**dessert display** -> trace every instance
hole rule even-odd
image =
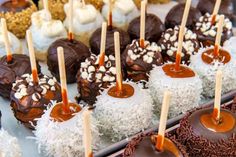
[[[52,75],[56,77],[59,81],[59,72],[58,63],[57,48],[59,47],[63,47],[65,56],[66,67],[66,71],[67,75],[66,74],[67,79],[67,83],[72,83],[76,82],[76,76],[77,72],[80,67],[81,62],[83,62],[86,58],[90,56],[90,52],[87,46],[85,45],[81,42],[74,39],[73,34],[72,22],[73,18],[72,17],[73,15],[71,10],[69,17],[70,15],[70,20],[69,25],[70,23],[69,29],[68,38],[63,38],[59,39],[52,43],[48,49],[47,63],[49,71],[50,71]],[[70,5],[70,8],[72,8],[73,4],[72,0],[69,1]]]
[[[105,55],[106,53],[105,49],[106,39],[106,34],[107,24],[103,22],[102,29],[102,35],[101,44],[100,55],[97,56],[93,54],[83,62],[82,61],[81,66],[79,70],[78,69],[77,77],[78,91],[80,95],[79,100],[83,100],[84,101],[90,105],[93,105],[95,102],[97,97],[103,89],[107,88],[113,83],[116,81],[116,77],[115,58],[113,55]]]
[[[146,5],[143,6],[141,6],[141,19],[143,20],[140,20],[141,24],[140,29],[144,29],[140,31],[141,35],[140,34],[140,39],[137,39],[133,40],[131,44],[127,46],[125,50],[122,55],[122,61],[127,74],[127,78],[137,82],[143,80],[148,81],[148,76],[154,65],[161,66],[163,63],[161,52],[161,48],[155,43],[150,43],[149,41],[145,41],[145,11]]]
[[[172,94],[171,103],[170,101],[171,106],[169,116],[174,117],[182,113],[184,113],[190,109],[196,107],[201,99],[202,87],[202,82],[196,72],[184,65],[181,65],[181,51],[182,53],[184,35],[185,25],[187,21],[188,13],[190,6],[191,2],[187,0],[182,22],[180,28],[177,46],[176,60],[175,63],[167,63],[160,67],[156,67],[150,72],[149,85],[153,100],[156,104],[155,109],[155,114],[159,115],[161,104],[161,99],[162,101],[164,91],[169,90]]]
[[[178,142],[177,141],[174,136],[169,135],[165,136],[165,132],[168,113],[169,108],[170,96],[170,92],[166,91],[168,92],[165,92],[163,102],[160,121],[159,126],[158,134],[154,133],[155,132],[143,134],[145,133],[143,133],[132,139],[126,147],[123,156],[128,157],[166,157],[164,156],[173,157],[188,157],[185,146],[182,145]]]
[[[235,151],[236,143],[235,133],[236,131],[236,114],[226,109],[220,108],[221,100],[221,93],[222,75],[222,71],[217,71],[216,78],[216,87],[215,91],[216,91],[215,99],[214,108],[210,107],[202,108],[194,110],[189,113],[181,120],[179,129],[177,131],[178,138],[181,143],[186,145],[188,152],[190,156],[229,156],[231,157],[236,156],[236,149]]]
[[[53,20],[50,13],[48,9],[48,1],[46,0],[44,0],[44,9],[33,13],[31,17],[31,21],[32,23],[29,29],[31,30],[32,34],[36,57],[38,60],[45,61],[47,58],[47,50],[52,43],[58,39],[67,37],[67,33],[65,27],[64,29],[63,23],[59,20]]]
[[[196,55],[191,57],[191,61],[190,66],[192,68],[198,73],[200,78],[201,78],[203,85],[203,92],[202,94],[206,97],[213,97],[214,95],[214,88],[215,80],[214,82],[215,72],[219,69],[220,69],[224,72],[222,89],[222,93],[224,94],[229,91],[236,88],[236,74],[234,68],[235,70],[236,65],[234,52],[232,52],[232,54],[225,49],[224,49],[220,46],[221,42],[221,33],[223,30],[224,17],[223,14],[220,18],[220,22],[218,26],[218,31],[216,39],[215,46],[201,49],[200,50]]]
[[[107,20],[108,20],[109,16],[108,17],[110,10],[109,12],[109,8],[111,8],[109,5],[112,5],[112,16],[113,25],[116,27],[120,28],[124,30],[127,30],[129,24],[132,20],[138,16],[139,12],[133,0],[115,0],[114,2],[110,2],[113,0],[104,0],[105,4],[103,5],[102,12],[103,17]]]
[[[24,38],[26,30],[28,29],[31,24],[30,18],[33,12],[37,11],[37,9],[33,2],[24,0],[11,0],[9,1],[5,1],[0,7],[0,16],[1,18],[5,18],[7,22],[7,26],[10,32],[11,32],[19,38]]]
[[[82,42],[86,45],[89,45],[89,40],[92,34],[96,29],[100,27],[103,21],[103,18],[101,14],[93,5],[89,4],[85,4],[85,2],[76,1],[72,0],[73,4],[73,9],[70,5],[69,2],[65,4],[64,9],[66,16],[64,23],[65,27],[68,29],[69,29],[70,21],[70,17],[71,11],[73,15],[72,18],[72,27],[75,38],[76,39]]]
[[[221,3],[219,10],[219,14],[223,14],[227,16],[228,18],[232,19],[234,15],[234,7],[233,0],[222,0]],[[207,1],[203,0],[199,0],[199,2],[197,6],[197,8],[203,13],[201,14],[211,13],[213,11],[215,3],[220,0],[209,0]]]
[[[127,32],[123,31],[123,30],[118,28],[114,26],[113,27],[112,15],[113,17],[112,11],[112,7],[113,6],[109,5],[109,10],[108,17],[111,17],[109,18],[108,19],[108,24],[106,36],[106,45],[105,49],[106,55],[113,55],[115,54],[114,45],[114,32],[119,32],[120,36],[120,52],[122,53],[128,44],[130,44],[130,38]],[[102,28],[98,28],[92,35],[89,41],[90,47],[92,52],[97,55],[100,53],[101,37]],[[109,2],[111,3],[110,0]]]
[[[22,52],[22,45],[20,41],[15,35],[8,31],[7,33],[8,35],[10,47],[13,53],[14,52],[16,54],[21,54]],[[4,40],[2,28],[0,28],[0,57],[4,56],[7,52],[6,51],[5,44],[3,38]]]
[[[36,118],[40,118],[44,111],[47,107],[47,105],[51,104],[51,101],[60,101],[61,99],[60,90],[60,86],[57,82],[55,78],[47,76],[47,75],[40,74],[38,75],[37,67],[35,59],[34,49],[33,48],[31,32],[28,29],[27,34],[27,39],[30,55],[31,64],[31,68],[32,74],[28,73],[24,74],[21,76],[17,77],[15,82],[13,84],[11,94],[10,93],[11,104],[10,104],[14,113],[14,115],[18,121],[19,121],[27,127],[33,129],[36,124]]]
[[[180,28],[179,26],[175,26],[174,28],[170,28],[165,31],[162,35],[160,40],[159,40],[158,44],[161,48],[164,62],[175,62],[176,58],[176,52],[178,47],[178,43],[179,37],[178,39]],[[190,62],[190,58],[191,56],[196,54],[198,51],[200,47],[200,44],[197,38],[197,35],[193,32],[187,28],[186,27],[184,32],[183,46],[183,50],[181,54],[181,63],[186,64],[188,65]]]
[[[146,89],[143,89],[140,85],[130,82],[122,82],[121,63],[120,58],[119,37],[119,33],[115,32],[114,36],[115,40],[115,46],[116,68],[116,85],[104,90],[101,95],[97,97],[97,100],[95,104],[96,107],[94,111],[95,117],[99,122],[99,128],[102,134],[107,137],[113,141],[118,141],[129,136],[141,131],[149,126],[151,122],[153,108],[152,103],[153,103],[149,93]],[[124,127],[123,124],[129,124]],[[138,116],[135,114],[138,113]]]
[[[161,20],[155,15],[153,14],[146,13],[145,22],[145,34],[146,40],[148,40],[150,42],[157,42],[160,38],[162,33],[165,29],[165,27]],[[140,38],[140,17],[137,17],[131,21],[128,27],[128,32],[130,36],[131,40],[138,39]]]
[[[176,5],[175,5],[168,13],[165,19],[165,27],[168,28],[174,28],[176,26],[180,25],[181,23],[182,18],[185,6],[185,4],[184,3],[180,3]],[[197,9],[191,6],[188,18],[186,25],[186,27],[192,30],[195,26],[196,23],[202,15],[200,11]]]
[[[20,77],[22,75],[26,73],[31,73],[30,62],[30,60],[28,56],[23,54],[12,54],[11,48],[10,45],[9,37],[7,33],[8,32],[7,30],[6,21],[5,19],[1,19],[1,26],[3,34],[3,38],[5,47],[7,53],[8,54],[0,58],[0,95],[8,99],[10,98],[10,94],[13,82],[15,81],[16,77]],[[39,70],[38,70],[40,73],[40,66],[37,64]]]
[[[66,82],[65,65],[63,49],[62,47],[58,47],[58,56],[60,75],[62,102],[56,103],[55,102],[47,109],[42,117],[38,119],[36,129],[34,132],[36,140],[40,147],[39,148],[49,156],[55,156],[53,157],[64,156],[75,156],[82,157],[84,156],[83,137],[84,132],[83,129],[83,122],[82,117],[84,112],[87,110],[82,108],[77,103],[69,102],[68,97],[68,92]],[[93,148],[96,149],[99,144],[100,139],[99,138],[99,134],[98,129],[96,125],[97,123],[93,117],[91,120],[91,130],[93,137]]]

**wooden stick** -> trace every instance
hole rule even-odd
[[[43,0],[43,5],[45,10],[49,12],[48,1],[49,0]]]
[[[33,79],[33,82],[37,84],[38,82],[38,75],[37,66],[36,62],[34,49],[32,39],[32,34],[30,30],[27,30],[26,34],[28,47],[29,51],[30,60],[31,66],[32,75]]]
[[[108,23],[104,22],[103,21],[102,28],[101,40],[100,51],[99,66],[104,66],[105,58],[105,53],[106,39],[107,28],[107,24]]]
[[[183,47],[183,43],[185,31],[185,27],[187,22],[189,12],[191,5],[191,0],[187,0],[186,3],[184,12],[181,25],[180,27],[178,41],[178,46],[176,56],[175,70],[178,71],[180,70],[181,59],[181,55]]]
[[[163,102],[162,105],[161,114],[158,133],[156,144],[156,149],[160,151],[164,150],[163,149],[164,140],[165,136],[166,124],[168,115],[170,100],[171,93],[168,91],[167,90],[164,94]]]
[[[145,39],[145,22],[146,18],[145,20],[146,16],[146,1],[142,1],[141,4],[141,9],[140,24],[140,47],[144,48],[145,47],[144,43]]]
[[[69,22],[69,27],[68,38],[69,40],[73,40],[73,9],[74,11],[73,6],[73,0],[69,0],[69,14],[68,18]]]
[[[221,99],[222,83],[222,77],[223,75],[221,70],[218,70],[216,73],[216,77],[215,92],[215,96],[214,105],[213,118],[218,121],[220,118],[220,111]]]
[[[221,2],[221,0],[216,0],[216,2],[212,15],[211,24],[213,25],[215,23],[217,14],[218,14],[220,8]]]
[[[92,112],[86,109],[83,113],[83,140],[85,152],[85,157],[91,157],[92,155],[92,141],[91,126],[91,121],[90,112]]]
[[[108,17],[108,26],[111,27],[112,27],[112,0],[109,0],[109,4]]]
[[[122,79],[121,66],[120,51],[120,43],[119,32],[115,32],[114,34],[115,50],[115,57],[116,61],[115,59],[116,65],[116,80],[117,84],[116,82],[117,91],[120,92],[121,92],[123,87],[121,86],[123,86],[122,83]]]
[[[7,55],[7,63],[10,63],[12,60],[12,53],[9,40],[8,32],[6,22],[7,21],[3,18],[1,18],[1,23],[3,34],[3,38],[5,46],[5,48]]]
[[[221,43],[221,38],[223,30],[224,24],[224,15],[221,15],[219,21],[217,31],[216,39],[215,40],[214,55],[215,57],[219,56],[219,50]]]
[[[61,87],[61,91],[63,103],[62,108],[65,114],[69,114],[70,112],[68,100],[67,87],[67,82],[66,77],[65,66],[64,51],[62,47],[58,47],[57,49],[58,61],[59,67],[60,77]]]

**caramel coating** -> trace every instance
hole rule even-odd
[[[37,7],[31,1],[31,6],[24,10],[20,12],[13,13],[13,12],[0,13],[0,18],[5,18],[7,23],[8,30],[14,34],[19,38],[24,38],[25,36],[26,31],[29,27],[31,24],[31,16],[33,12],[37,11]]]

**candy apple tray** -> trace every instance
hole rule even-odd
[[[105,157],[103,156],[112,157],[122,157],[122,155],[124,151],[124,149],[128,143],[132,138],[136,137],[141,133],[137,134],[132,137],[125,139],[110,146],[102,150],[97,152],[94,156],[97,157]],[[166,133],[175,134],[176,131],[179,126],[180,119],[181,120],[184,116],[184,114],[183,114],[168,120],[167,124],[167,128]],[[221,102],[222,106],[229,108],[231,108],[233,101],[236,95],[236,90],[234,90],[222,96]],[[143,134],[154,132],[158,132],[158,123],[155,128],[149,129],[142,133],[145,133]],[[211,100],[206,103],[201,105],[203,107],[210,106],[214,104],[214,100]]]

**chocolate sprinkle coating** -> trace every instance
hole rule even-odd
[[[231,131],[231,135],[226,135],[225,139],[217,140],[213,140],[214,136],[216,138],[220,137],[217,134],[219,133],[212,132],[205,128],[205,132],[210,132],[205,136],[197,135],[200,133],[196,133],[197,130],[203,128],[195,128],[199,126],[200,125],[191,125],[190,118],[192,114],[196,112],[196,110],[194,110],[189,113],[181,120],[180,125],[180,126],[177,131],[177,135],[178,139],[182,144],[186,145],[188,153],[193,157],[200,157],[198,156],[205,157],[234,157],[236,156],[236,131],[235,133],[236,128],[234,126],[234,130],[233,134]],[[203,110],[200,111],[204,111],[204,108]],[[196,117],[195,120],[197,119]]]
[[[163,65],[163,61],[161,53],[161,48],[159,47],[154,43],[150,44],[150,43],[146,41],[145,43],[146,43],[145,48],[141,48],[139,44],[139,40],[133,40],[132,44],[128,45],[123,54],[122,55],[122,64],[124,68],[125,70],[126,68],[126,77],[130,79],[137,82],[137,81],[141,81],[143,80],[148,81],[149,77],[148,76],[154,65],[159,66]]]
[[[48,68],[52,75],[56,77],[58,81],[59,80],[60,80],[58,63],[57,48],[61,46],[64,50],[65,62],[66,75],[67,79],[67,83],[72,83],[76,82],[76,74],[78,70],[80,67],[80,63],[90,56],[90,52],[87,46],[86,46],[82,43],[80,41],[74,40],[71,41],[66,38],[62,39],[59,39],[52,43],[48,50],[47,62]]]
[[[8,64],[7,62],[7,58],[8,57],[4,56],[0,59],[0,95],[8,99],[10,98],[10,94],[12,86],[12,83],[15,81],[16,77],[20,77],[22,75],[26,73],[31,73],[31,69],[30,58],[27,56],[23,54],[13,54],[12,57],[12,62]],[[39,74],[41,70],[39,65],[37,61],[37,66],[38,72]]]
[[[174,28],[176,26],[181,25],[183,13],[185,8],[185,3],[179,3],[170,10],[165,19],[165,27],[168,28]],[[195,27],[195,24],[201,16],[202,15],[200,11],[198,9],[191,7],[189,12],[188,19],[186,25],[187,28],[192,29]]]
[[[78,71],[77,76],[78,91],[80,94],[78,101],[82,100],[89,104],[91,106],[94,104],[97,99],[96,98],[100,93],[102,90],[107,88],[112,84],[110,83],[115,83],[116,79],[116,75],[113,71],[109,70],[112,68],[115,69],[115,57],[110,55],[105,62],[105,66],[102,66],[105,68],[99,68],[98,61],[97,63],[98,57],[93,54],[88,58],[87,57],[86,61],[81,63],[81,67]],[[93,68],[93,70],[89,72],[89,68]]]
[[[223,14],[230,18],[232,21],[232,19],[234,15],[234,7],[233,0],[222,0],[219,11],[220,14]],[[213,11],[216,1],[217,0],[200,0],[197,6],[197,7],[201,12],[202,14],[209,13],[211,14]]]
[[[60,85],[56,82],[56,80],[52,78],[45,75],[39,75],[39,80],[38,84],[33,83],[32,76],[28,74],[21,75],[23,76],[17,78],[15,83],[13,85],[10,97],[11,99],[11,106],[15,116],[17,120],[21,122],[27,127],[31,129],[35,128],[31,125],[31,121],[35,126],[36,124],[36,118],[40,118],[44,112],[47,108],[47,105],[51,104],[51,101],[55,101],[59,102],[62,100],[61,95],[61,89]]]
[[[153,14],[146,14],[145,29],[145,40],[149,41],[150,42],[156,42],[161,38],[161,34],[165,31],[165,27],[161,20],[156,16]],[[131,40],[138,39],[140,38],[140,16],[131,21],[128,28],[128,32],[130,36]]]
[[[124,153],[123,152],[123,157],[136,157],[135,154],[137,148],[141,142],[147,138],[150,138],[152,135],[157,134],[152,132],[153,133],[144,134],[142,133],[140,134],[136,137],[132,139],[126,147]],[[170,139],[176,146],[182,154],[183,157],[188,157],[188,152],[187,154],[185,146],[182,145],[178,142],[177,141],[175,137],[176,136],[171,136],[171,134],[166,134],[166,137]],[[148,153],[151,153],[147,151],[147,156],[141,156],[144,157],[154,157],[155,156],[149,156]],[[158,155],[154,155],[156,156],[155,157],[159,157]],[[152,147],[151,144],[150,147]],[[161,157],[163,156],[159,156]]]
[[[120,52],[122,53],[126,47],[131,42],[128,33],[118,28],[114,27],[107,27],[106,41],[105,50],[106,55],[113,55],[115,54],[114,43],[114,34],[115,32],[119,32],[120,36]],[[102,28],[98,28],[92,35],[89,42],[90,44],[91,50],[93,53],[97,55],[100,54],[101,35]]]

